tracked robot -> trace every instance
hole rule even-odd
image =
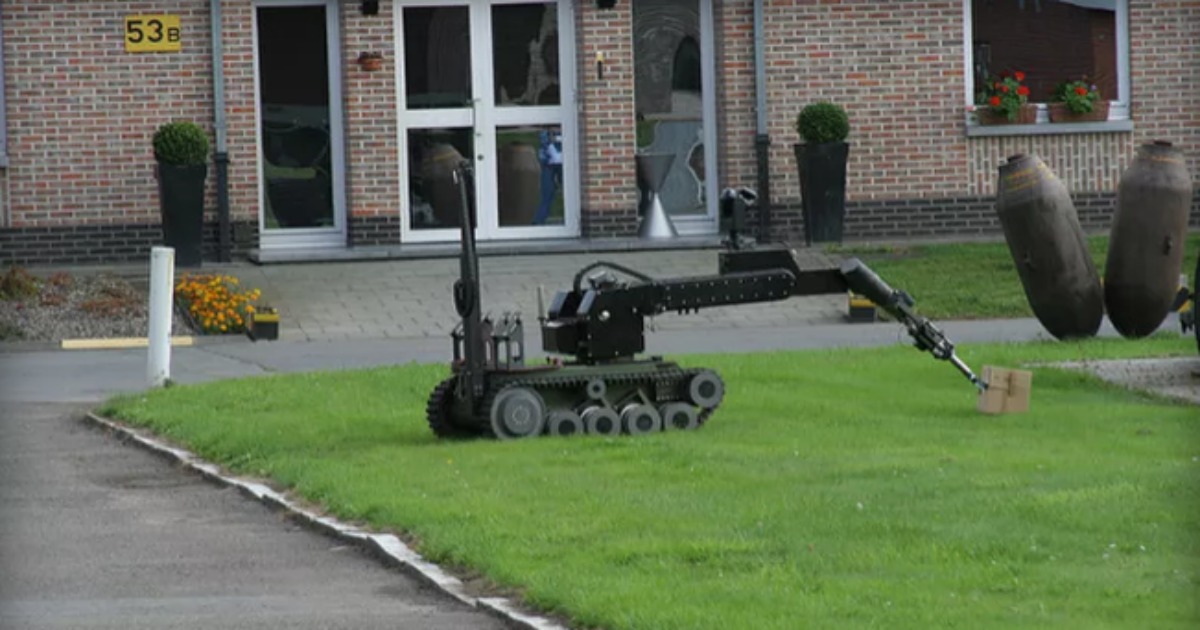
[[[713,369],[683,367],[657,356],[644,357],[646,318],[667,312],[689,313],[707,307],[775,301],[791,297],[854,292],[876,304],[904,326],[917,348],[952,364],[981,391],[988,386],[955,355],[954,344],[929,320],[915,313],[911,297],[890,287],[858,259],[849,259],[836,268],[802,269],[793,251],[782,245],[745,247],[738,235],[745,204],[730,204],[738,209],[724,250],[719,253],[719,274],[660,280],[611,262],[596,262],[579,270],[570,289],[557,292],[546,311],[538,298],[542,348],[550,357],[543,363],[525,364],[524,324],[519,314],[507,313],[496,319],[481,314],[479,265],[474,236],[474,220],[466,190],[473,167],[465,160],[453,172],[459,188],[462,232],[461,275],[453,287],[453,300],[461,321],[452,332],[454,350],[450,376],[437,385],[428,400],[427,418],[432,431],[441,438],[483,437],[509,439],[580,434],[637,435],[667,430],[691,430],[702,426],[723,401],[726,385]]]

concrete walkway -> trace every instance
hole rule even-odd
[[[327,341],[365,338],[394,339],[447,336],[459,320],[452,303],[451,287],[459,275],[459,260],[452,258],[425,260],[307,263],[254,266],[246,264],[220,266],[207,263],[200,273],[219,272],[237,276],[243,286],[262,289],[261,303],[276,307],[281,313],[280,339],[295,341]],[[719,273],[717,249],[532,255],[528,256],[487,256],[480,259],[483,310],[499,315],[507,311],[520,311],[528,323],[536,320],[538,287],[542,286],[547,306],[556,291],[571,287],[574,276],[581,268],[600,260],[616,263],[659,279]],[[682,317],[668,315],[657,318],[654,324],[659,330],[692,330],[716,327],[731,328],[813,324],[839,321],[846,312],[846,295],[824,295],[769,303],[710,308]],[[803,268],[835,266],[839,260],[814,249],[796,249]]]

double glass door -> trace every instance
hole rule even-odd
[[[460,192],[453,177],[453,168],[464,159],[474,163],[475,179],[468,193],[477,210],[477,234],[482,239],[572,236],[579,234],[577,147],[573,84],[573,21],[570,1],[452,0],[396,0],[400,148],[403,239],[410,242],[453,240],[459,237],[462,213]]]

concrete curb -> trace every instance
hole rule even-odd
[[[181,464],[211,481],[237,489],[248,496],[270,507],[286,511],[305,525],[322,533],[346,542],[357,545],[388,563],[396,566],[433,587],[461,602],[507,621],[515,627],[533,630],[568,630],[568,628],[546,618],[520,612],[514,603],[504,598],[477,598],[467,593],[461,581],[425,559],[394,535],[371,533],[335,519],[317,514],[297,504],[278,492],[261,483],[223,473],[219,467],[186,450],[173,447],[155,438],[150,432],[138,430],[89,412],[85,415],[87,421],[103,429],[109,430],[151,452]]]

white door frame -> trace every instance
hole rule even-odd
[[[336,0],[252,0],[252,42],[254,53],[254,81],[255,135],[258,178],[258,214],[260,247],[264,249],[307,247],[344,247],[346,243],[346,216],[344,132],[340,30],[340,2]],[[263,7],[283,8],[321,6],[325,8],[329,98],[329,119],[333,210],[334,226],[318,228],[267,228],[265,220],[266,182],[263,155],[261,89],[261,70],[258,52],[259,45],[258,8]]]
[[[698,0],[700,17],[701,51],[701,77],[703,89],[702,101],[704,157],[706,214],[672,217],[672,221],[680,235],[698,235],[713,234],[719,232],[719,160],[717,102],[717,91],[714,12],[713,0]]]
[[[574,0],[540,0],[556,5],[558,19],[560,104],[553,106],[495,107],[494,102],[493,62],[491,32],[491,6],[508,4],[528,4],[532,0],[394,0],[395,66],[399,165],[401,242],[430,242],[459,240],[461,228],[429,229],[412,229],[409,192],[408,133],[410,129],[449,127],[474,127],[475,193],[478,205],[477,235],[481,239],[523,239],[575,237],[580,235],[580,186],[578,120],[576,112],[575,29]],[[476,106],[472,108],[407,110],[405,87],[403,11],[406,7],[459,6],[468,8],[470,19],[472,89]],[[563,135],[563,179],[564,223],[560,225],[505,227],[499,225],[495,127],[522,124],[560,124]]]

